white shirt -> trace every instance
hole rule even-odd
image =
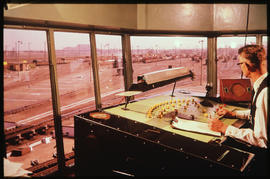
[[[268,95],[267,93],[268,87],[265,87],[260,93],[257,98],[256,105],[256,110],[254,118],[254,130],[253,130],[249,128],[244,128],[240,129],[233,126],[229,125],[225,133],[225,136],[229,136],[234,138],[239,139],[252,145],[264,148],[267,148],[267,117]],[[260,77],[254,82],[253,87],[253,88],[255,92],[254,97],[255,97],[259,87],[262,82],[266,77],[269,73],[266,73]],[[249,108],[249,110],[235,111],[236,113],[236,117],[241,119],[245,119],[249,120],[250,110]]]

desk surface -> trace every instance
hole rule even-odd
[[[170,132],[198,140],[204,142],[209,142],[217,139],[224,140],[224,136],[218,137],[203,134],[175,129],[170,126],[171,119],[165,116],[163,117],[157,116],[162,107],[155,107],[159,104],[163,104],[167,102],[173,104],[175,101],[175,108],[179,108],[180,112],[184,110],[184,106],[186,106],[185,113],[190,114],[194,114],[197,120],[201,122],[207,122],[208,115],[213,113],[216,109],[216,108],[220,107],[220,103],[214,102],[215,101],[210,101],[213,105],[213,107],[209,107],[201,106],[198,108],[193,106],[196,100],[197,104],[204,99],[201,98],[187,95],[179,94],[173,97],[169,95],[162,95],[136,101],[133,101],[127,105],[127,109],[125,111],[125,105],[119,105],[119,106],[106,109],[104,111],[110,114],[116,115],[132,120],[150,125]],[[239,120],[235,119],[221,118],[224,123],[230,125],[238,124],[239,127]],[[245,108],[238,107],[227,105],[224,107],[230,110],[240,110]],[[153,114],[152,118],[148,116],[150,110]],[[180,106],[176,105],[179,101],[182,105]],[[168,107],[167,111],[168,111],[173,109]],[[190,104],[186,105],[187,99]]]

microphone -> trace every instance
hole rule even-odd
[[[206,95],[203,101],[200,102],[201,105],[209,107],[213,107],[213,104],[208,101],[207,98],[209,97],[209,93],[212,88],[213,88],[213,84],[211,83],[207,83],[206,87],[205,88],[207,91]]]

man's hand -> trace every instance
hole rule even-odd
[[[223,122],[216,118],[209,118],[208,121],[208,127],[212,130],[217,132],[221,132],[221,133],[225,134],[225,133],[227,129],[228,125],[224,124]]]
[[[235,112],[230,111],[224,108],[217,108],[217,112],[216,110],[217,115],[226,117],[231,118],[235,118],[236,116]]]

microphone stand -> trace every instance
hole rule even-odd
[[[205,88],[207,90],[206,95],[203,101],[200,102],[201,105],[209,107],[213,107],[213,104],[212,103],[208,101],[209,95],[210,90],[213,88],[211,84],[207,83],[207,84]]]

